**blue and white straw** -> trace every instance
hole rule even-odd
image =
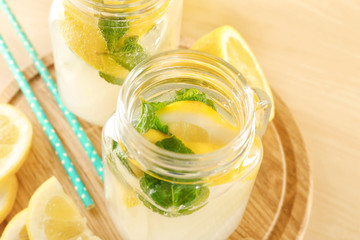
[[[88,192],[75,169],[63,146],[54,129],[45,114],[41,106],[33,92],[30,86],[18,66],[4,41],[0,34],[0,50],[13,74],[27,100],[30,105],[32,110],[37,118],[47,136],[56,152],[57,155],[61,162],[61,163],[80,197],[86,208],[91,208],[95,205]]]
[[[72,128],[77,137],[81,143],[96,170],[102,181],[103,181],[103,167],[101,159],[95,150],[92,144],[76,118],[64,105],[61,100],[58,92],[57,87],[48,70],[34,49],[31,43],[22,29],[19,23],[13,13],[12,13],[5,0],[0,0],[0,8],[4,11],[12,26],[15,30],[35,65],[35,66],[46,84],[51,93],[55,99],[63,114]]]

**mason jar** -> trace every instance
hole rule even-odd
[[[122,238],[132,240],[153,239],[160,240],[225,239],[237,228],[243,215],[263,157],[261,138],[266,128],[271,107],[271,103],[267,95],[259,89],[251,89],[239,72],[223,60],[204,53],[187,50],[179,50],[159,54],[144,61],[133,69],[128,76],[119,94],[116,112],[109,119],[103,128],[102,139],[106,199],[109,212]],[[215,103],[215,110],[240,130],[227,144],[212,152],[200,154],[185,154],[168,151],[148,141],[134,128],[142,111],[141,105],[145,101],[165,102],[174,97],[174,89],[196,89],[206,94],[208,98]]]
[[[123,82],[131,69],[146,57],[158,52],[178,48],[182,8],[182,0],[126,0],[122,1],[98,0],[53,0],[50,15],[50,29],[57,82],[61,99],[68,108],[76,115],[94,124],[102,126],[109,117],[115,110],[118,93]]]

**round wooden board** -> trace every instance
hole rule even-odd
[[[276,117],[269,125],[263,139],[264,151],[264,159],[243,219],[236,230],[228,239],[232,240],[245,239],[297,239],[302,238],[309,217],[312,195],[312,184],[308,158],[301,135],[291,114],[283,101],[275,93]],[[27,207],[29,199],[38,186],[51,176],[55,176],[61,183],[66,191],[75,201],[88,221],[89,226],[97,236],[105,240],[114,240],[121,239],[109,217],[106,209],[102,184],[80,144],[56,104],[34,66],[29,66],[24,73],[47,115],[65,146],[68,153],[95,202],[97,206],[89,211],[85,209],[72,186],[53,149],[26,100],[14,80],[0,95],[0,102],[7,102],[20,108],[29,118],[33,124],[34,132],[32,148],[27,160],[17,174],[19,185],[18,195],[12,211],[0,226],[0,233],[16,213]],[[91,140],[99,154],[101,154],[101,128],[80,120],[81,124]],[[53,61],[51,55],[42,59],[54,78],[54,72]],[[183,46],[189,46],[189,41],[183,40]]]

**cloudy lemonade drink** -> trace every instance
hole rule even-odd
[[[120,92],[116,113],[108,120],[103,129],[103,151],[106,198],[110,214],[122,237],[128,239],[224,239],[230,235],[239,224],[243,214],[262,159],[262,151],[261,136],[268,120],[270,106],[265,93],[255,94],[238,72],[224,61],[203,53],[191,51],[176,51],[161,54],[144,61],[131,72]]]
[[[50,27],[57,81],[60,95],[65,105],[76,115],[94,124],[103,125],[108,117],[115,111],[118,92],[125,78],[131,69],[149,55],[162,51],[177,48],[179,40],[182,0],[126,0],[122,1],[92,0],[53,0],[50,16]]]

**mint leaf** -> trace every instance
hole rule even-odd
[[[99,71],[99,76],[106,80],[108,82],[112,84],[118,85],[122,85],[122,84],[124,80],[124,79],[120,77],[116,77],[109,74],[107,74],[103,72]]]
[[[156,114],[156,110],[157,111],[169,104],[174,102],[183,101],[199,101],[204,103],[211,107],[215,110],[215,105],[213,101],[207,98],[207,95],[196,89],[180,89],[182,90],[175,91],[176,95],[173,99],[169,101],[159,102],[147,102],[143,101],[142,106],[142,112],[138,123],[136,127],[141,134],[146,133],[149,129],[153,128],[154,129],[170,135],[167,125],[163,125],[160,121]]]
[[[140,186],[143,192],[153,200],[157,207],[143,198],[139,198],[144,202],[144,205],[148,207],[154,211],[164,215],[172,216],[176,216],[189,214],[201,208],[205,203],[209,195],[209,189],[201,184],[180,184],[172,183],[158,179],[149,175],[145,173],[143,178],[140,181]],[[157,206],[158,206],[168,211],[161,210]]]
[[[215,105],[213,101],[209,99],[208,99],[206,94],[197,89],[192,88],[190,89],[183,89],[175,91],[176,95],[174,101],[174,102],[183,101],[187,101],[185,100],[192,101],[198,101],[202,102],[206,104],[215,110]]]
[[[194,154],[194,152],[192,150],[185,146],[183,142],[174,136],[171,136],[173,137],[163,139],[163,140],[156,142],[156,145],[166,150],[167,150],[178,153],[190,154]]]
[[[120,42],[120,41],[127,31],[129,27],[129,24],[125,17],[121,17],[117,18],[100,18],[99,21],[98,26],[106,42],[109,53],[116,51],[119,46]]]
[[[140,181],[140,187],[145,194],[152,199],[155,204],[153,204],[142,197],[140,198],[146,206],[155,212],[165,215],[172,216],[176,216],[189,214],[201,208],[205,203],[209,195],[209,189],[201,184],[180,184],[164,181],[145,173],[143,178]],[[156,142],[156,145],[162,148],[170,151],[179,153],[192,154],[193,152],[182,143],[183,142],[174,136]]]
[[[115,158],[120,161],[125,168],[132,174],[134,174],[128,162],[127,157],[120,145],[119,143],[113,140],[112,141],[112,151],[115,155]],[[115,165],[114,165],[115,167],[117,166]],[[113,161],[115,162],[114,159]]]
[[[129,23],[123,16],[118,18],[100,18],[99,21],[98,26],[106,42],[107,48],[110,55],[115,61],[126,69],[129,70],[133,69],[137,64],[147,57],[147,55],[142,46],[138,43],[139,39],[139,36],[133,36],[123,37],[129,28]]]
[[[139,37],[137,36],[130,36],[125,39],[122,45],[115,51],[111,53],[111,57],[119,64],[123,66],[125,68],[129,70],[133,69],[140,62],[147,57],[147,55],[142,46],[138,43]]]
[[[166,134],[168,134],[169,133],[167,125],[162,125],[159,119],[156,115],[156,111],[160,109],[165,106],[166,106],[167,102],[143,102],[142,105],[142,112],[138,123],[136,127],[139,133],[144,134],[152,128],[156,130],[158,130]]]

